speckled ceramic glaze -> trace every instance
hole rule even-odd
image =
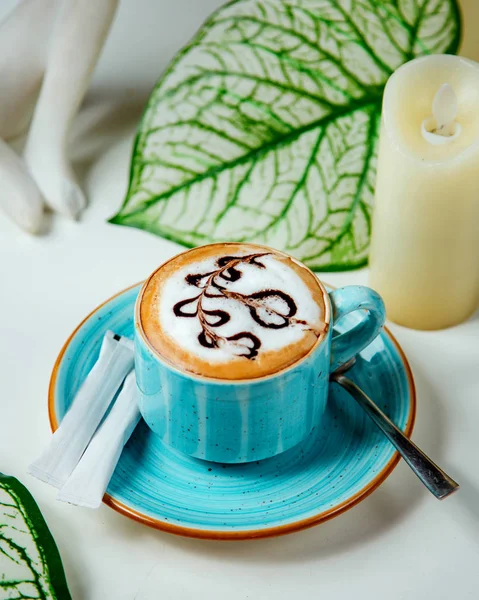
[[[337,515],[363,499],[385,479],[397,463],[398,454],[345,391],[333,385],[321,424],[304,442],[274,458],[241,465],[218,465],[189,457],[167,446],[141,421],[124,450],[108,488],[104,501],[118,511],[149,526],[186,536],[216,539],[248,539],[283,534],[314,525]],[[97,359],[103,335],[109,329],[132,338],[134,333],[133,308],[140,286],[136,286],[121,293],[98,308],[75,330],[60,353],[51,378],[49,396],[49,411],[52,428],[56,429],[85,377]],[[413,380],[406,360],[397,344],[387,331],[383,331],[361,354],[349,374],[407,434],[411,434],[415,413],[415,396]],[[344,320],[360,320],[355,313]],[[349,328],[351,323],[346,322],[341,325]]]
[[[139,405],[143,418],[153,431],[167,444],[184,453],[197,458],[220,463],[244,463],[276,456],[298,444],[319,427],[327,403],[330,371],[351,358],[368,345],[378,334],[385,321],[385,309],[381,298],[371,289],[361,286],[350,286],[335,290],[328,296],[325,290],[325,332],[312,350],[296,363],[272,375],[248,380],[221,380],[203,377],[177,369],[166,361],[150,347],[140,325],[139,309],[148,281],[140,292],[136,305],[135,334],[135,365],[139,396]],[[330,323],[332,312],[336,323],[351,312],[361,310],[362,320],[350,321],[344,334],[333,338]]]

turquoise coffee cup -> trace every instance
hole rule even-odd
[[[139,408],[146,423],[165,443],[186,454],[204,460],[225,463],[241,463],[259,460],[277,455],[296,445],[313,432],[320,422],[327,403],[330,373],[359,353],[378,335],[384,324],[385,312],[383,301],[376,292],[364,286],[351,286],[340,288],[328,294],[320,282],[325,306],[325,333],[308,353],[295,363],[273,374],[253,379],[224,380],[199,376],[176,367],[162,358],[150,344],[142,328],[139,311],[148,280],[140,291],[135,310],[135,364],[139,395]],[[365,316],[350,329],[339,334],[333,334],[333,324],[352,311],[361,311]]]

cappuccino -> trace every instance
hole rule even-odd
[[[150,346],[159,357],[178,369],[204,377],[231,380],[251,379],[275,374],[299,361],[313,349],[326,332],[329,316],[326,292],[313,273],[292,258],[280,252],[251,244],[222,243],[199,247],[178,255],[165,263],[149,278],[142,291],[137,316],[139,329]]]

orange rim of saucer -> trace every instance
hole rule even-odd
[[[356,505],[367,497],[383,483],[396,467],[400,459],[400,454],[396,450],[390,460],[374,479],[361,490],[345,501],[330,509],[317,514],[311,517],[291,523],[263,529],[236,531],[217,531],[197,529],[175,525],[150,517],[133,509],[119,501],[109,494],[104,494],[103,503],[125,516],[149,527],[184,537],[223,541],[232,540],[246,540],[273,537],[288,534],[312,527],[325,522],[343,513]],[[141,284],[139,283],[128,287],[114,295],[99,305],[82,320],[65,342],[55,362],[49,383],[48,400],[48,412],[51,429],[53,433],[58,427],[58,422],[55,410],[55,389],[59,368],[65,353],[72,339],[86,322],[101,308],[120,295]],[[400,345],[388,328],[383,328],[395,346],[403,362],[407,375],[410,398],[410,412],[404,432],[409,438],[413,430],[416,416],[416,391],[413,375],[408,361]],[[334,287],[326,284],[330,288]]]

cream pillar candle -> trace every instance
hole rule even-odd
[[[419,329],[438,329],[459,323],[472,314],[479,305],[479,64],[464,58],[450,55],[433,55],[416,59],[400,67],[389,79],[384,93],[370,259],[370,285],[384,297],[389,319],[406,326]]]

